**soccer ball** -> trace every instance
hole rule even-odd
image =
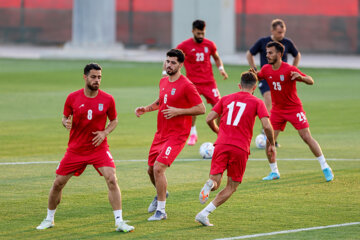
[[[211,159],[213,155],[214,149],[213,143],[208,142],[204,142],[206,143],[203,143],[200,147],[199,151],[200,155],[203,159]]]
[[[265,149],[266,145],[266,136],[264,134],[260,134],[256,137],[255,141],[256,147],[260,149]]]

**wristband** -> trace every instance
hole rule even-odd
[[[220,66],[218,67],[219,71],[223,71],[224,69],[224,67],[222,66]]]
[[[252,68],[256,71],[257,71],[256,65],[255,67]]]
[[[163,70],[162,73],[162,75],[167,75],[167,74],[166,70]]]

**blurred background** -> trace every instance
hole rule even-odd
[[[275,18],[282,18],[288,27],[286,36],[295,42],[299,50],[304,53],[360,54],[360,0],[274,0],[270,1],[264,0],[191,0],[178,1],[174,0],[106,0],[102,1],[82,0],[0,0],[0,44],[25,44],[47,46],[63,46],[74,40],[74,18],[79,15],[79,9],[86,9],[91,5],[98,9],[100,5],[110,4],[109,14],[100,14],[97,18],[106,17],[114,13],[115,28],[114,41],[121,44],[126,48],[135,48],[142,47],[158,49],[170,48],[176,44],[174,40],[174,30],[178,24],[180,28],[184,23],[175,19],[184,19],[190,24],[196,17],[201,17],[208,21],[215,17],[221,20],[225,18],[216,12],[218,8],[208,11],[208,17],[205,13],[216,1],[226,5],[233,14],[233,22],[226,24],[222,23],[222,28],[228,26],[233,29],[233,35],[229,35],[233,39],[235,51],[246,51],[260,37],[270,35],[270,22]],[[93,18],[94,14],[85,11],[80,21]],[[189,35],[182,37],[182,41],[191,35],[191,24],[184,25]],[[185,13],[195,9],[190,17]],[[184,9],[180,3],[190,6]],[[175,27],[174,21],[178,22]],[[213,31],[214,35],[218,34]]]

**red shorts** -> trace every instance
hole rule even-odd
[[[214,105],[219,101],[221,97],[219,92],[215,80],[214,82],[210,82],[201,84],[195,83],[196,88],[200,95],[203,95],[209,104]]]
[[[288,110],[282,111],[284,110],[271,110],[270,119],[272,125],[274,130],[279,130],[284,131],[287,122],[289,122],[293,125],[295,129],[299,130],[301,129],[308,128],[309,124],[307,120],[305,112],[302,107],[292,110]]]
[[[74,176],[80,176],[86,168],[87,165],[92,165],[98,172],[102,176],[98,168],[103,167],[110,167],[115,168],[114,161],[110,152],[108,148],[104,148],[88,155],[82,155],[75,153],[67,151],[58,166],[56,170],[56,174],[61,175],[67,175],[71,173],[75,173]]]
[[[211,175],[222,174],[227,169],[227,176],[230,177],[233,181],[241,183],[246,168],[246,164],[248,159],[249,153],[245,151],[240,148],[230,145],[221,144],[217,144],[215,147],[214,152],[211,163],[211,168],[210,173]]]
[[[186,140],[183,142],[176,141],[171,139],[169,139],[165,141],[159,141],[156,139],[154,139],[149,152],[148,163],[149,166],[154,166],[155,161],[157,161],[169,166],[172,164],[183,148],[185,146]]]

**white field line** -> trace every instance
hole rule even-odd
[[[0,162],[0,165],[21,165],[40,164],[56,164],[60,162],[58,161],[38,161],[34,162]],[[317,159],[311,158],[285,158],[281,159],[276,159],[279,161],[317,161]],[[328,158],[325,160],[334,161],[360,161],[360,159],[354,158],[355,159],[339,158]],[[185,162],[204,161],[210,161],[210,159],[176,159],[176,162]],[[113,160],[116,162],[147,162],[147,159],[130,159],[128,160]],[[249,161],[263,161],[268,160],[265,158],[252,158],[254,159],[249,159]]]
[[[339,224],[323,226],[315,227],[305,228],[290,230],[278,231],[276,232],[262,233],[250,235],[246,235],[234,237],[224,238],[214,239],[217,240],[227,240],[244,239],[260,237],[267,236],[282,234],[294,233],[296,232],[309,231],[323,229],[348,226],[360,224],[360,222],[352,222],[350,223]]]

